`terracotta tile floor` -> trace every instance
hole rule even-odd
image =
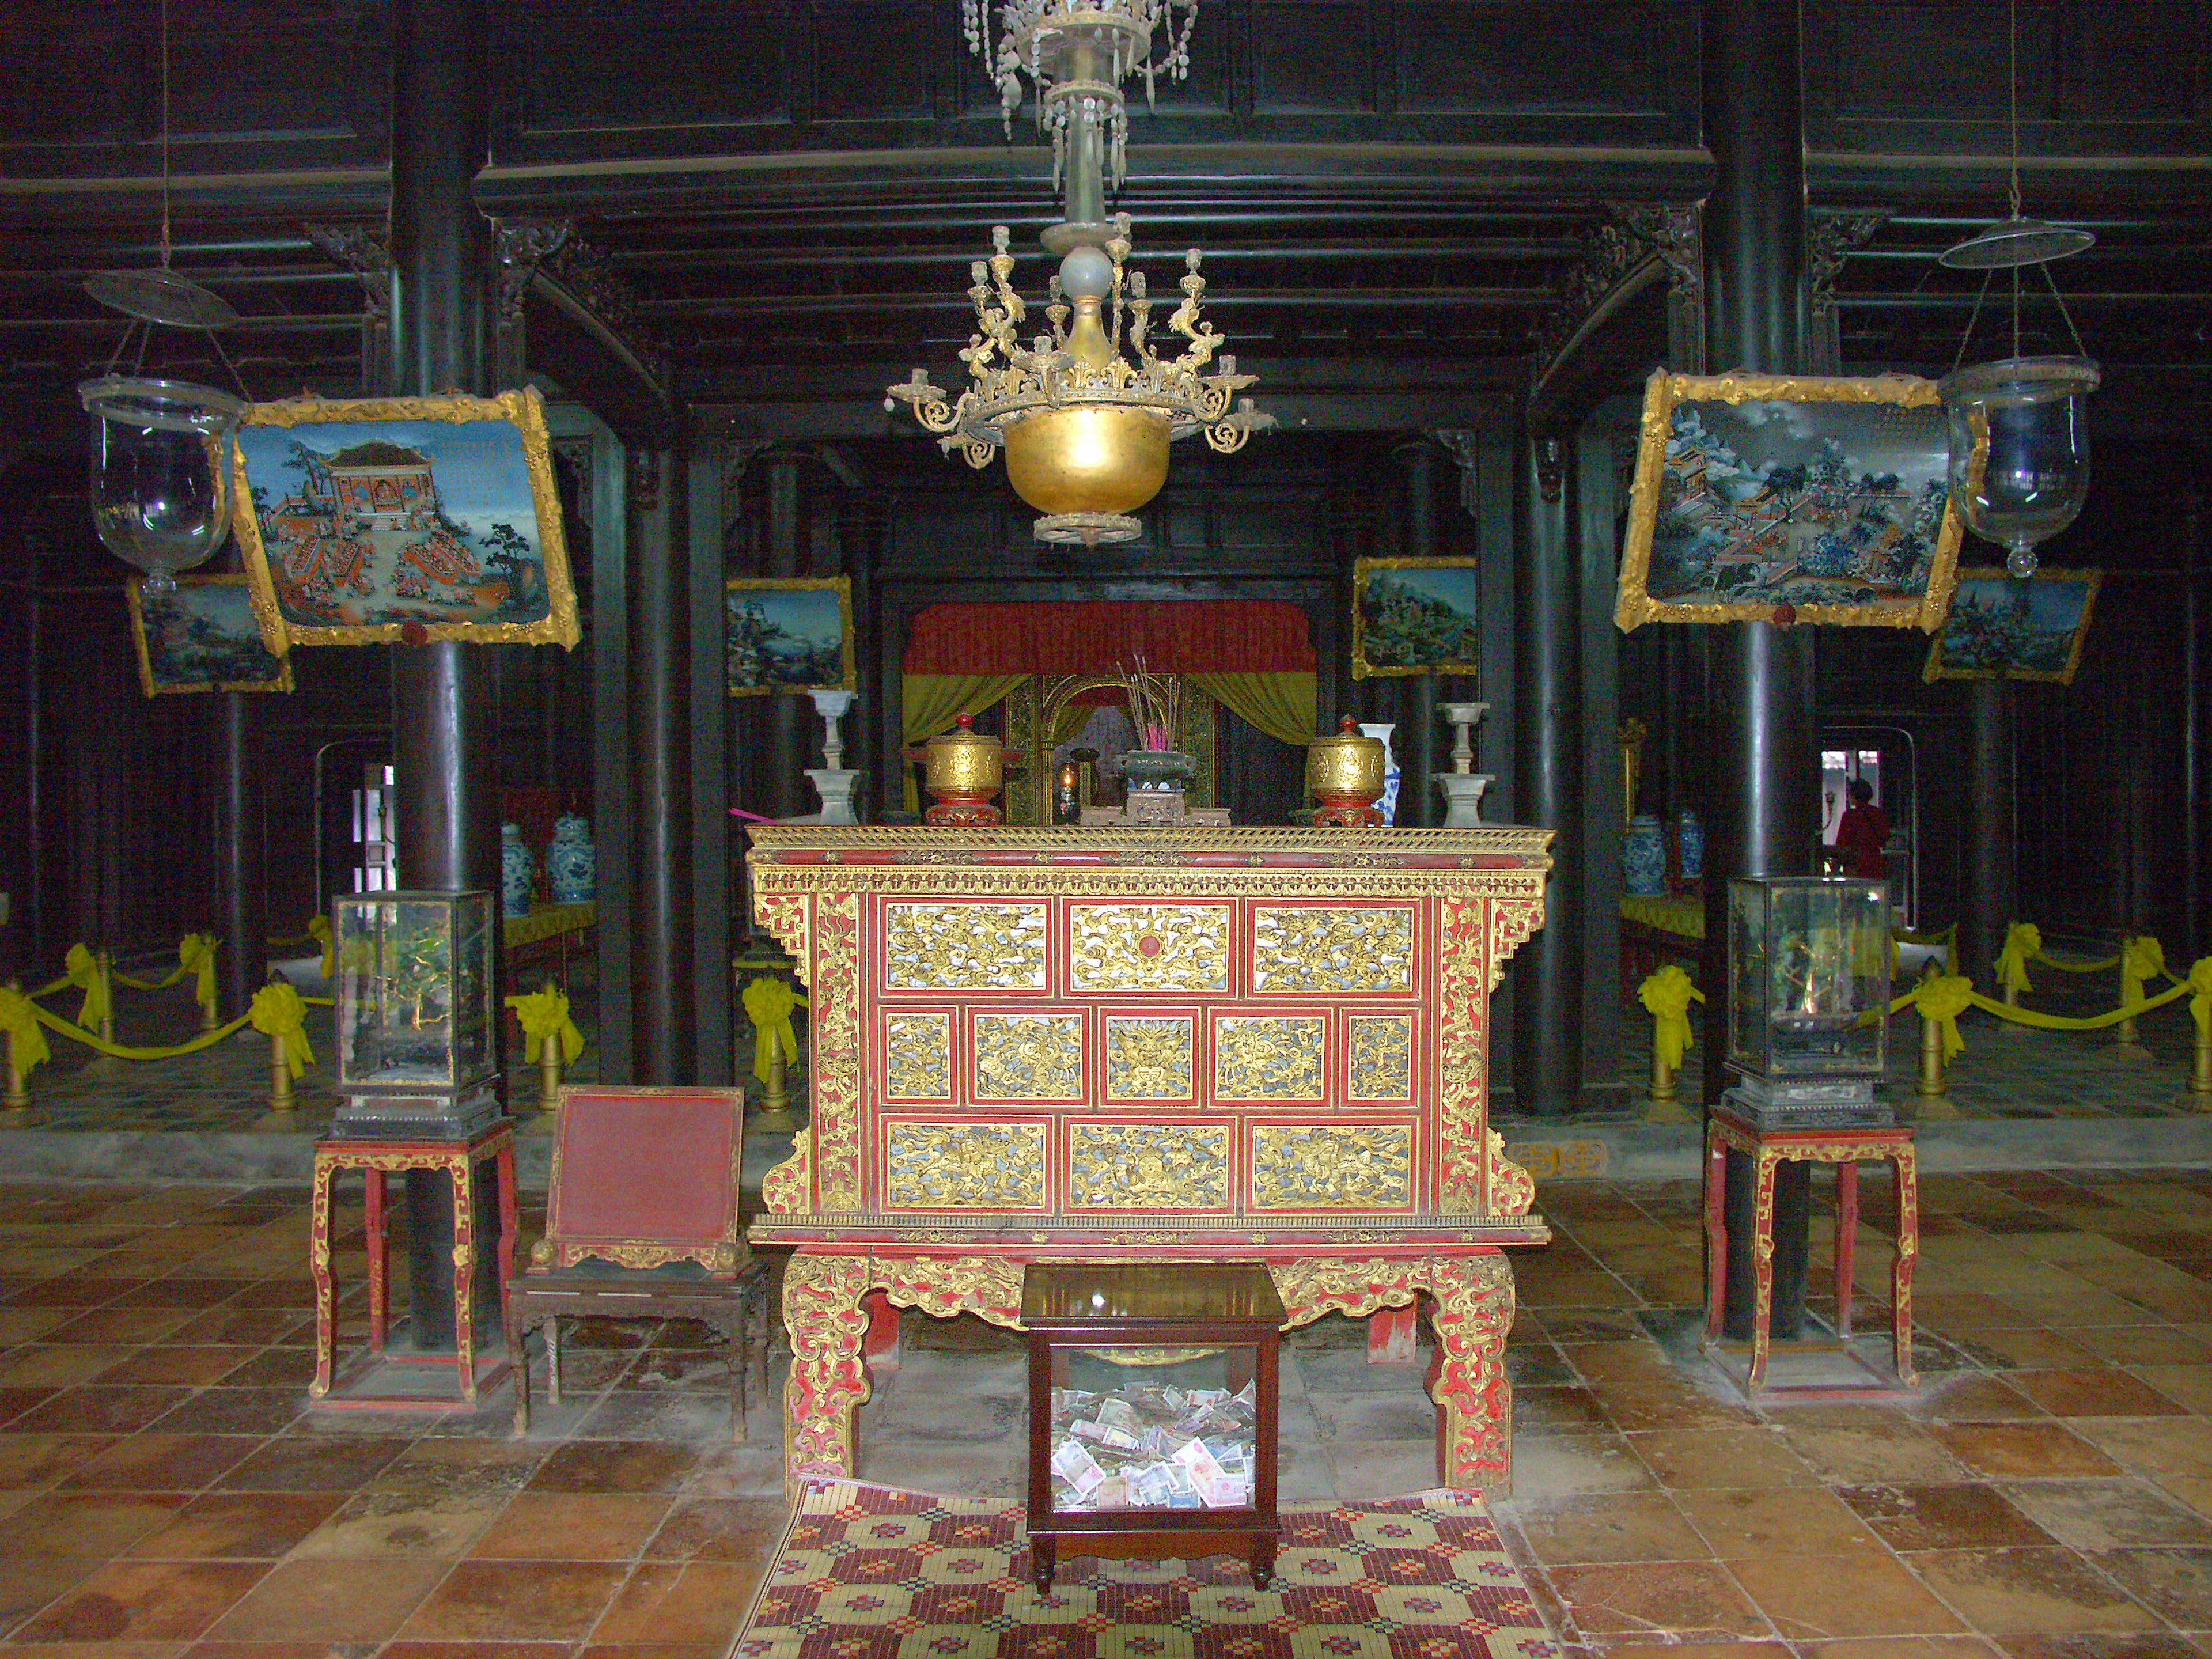
[[[1519,1265],[1522,1308],[1509,1354],[1516,1384],[1516,1495],[1497,1506],[1504,1530],[1571,1656],[1662,1646],[1676,1656],[2166,1659],[2212,1650],[2212,1177],[2197,1170],[1927,1177],[1917,1392],[1743,1396],[1697,1345],[1695,1195],[1684,1186],[1554,1183],[1540,1193],[1559,1242]],[[431,1418],[310,1410],[304,1206],[295,1188],[0,1186],[0,1645],[58,1659],[518,1658],[720,1659],[782,1518],[773,1407],[757,1392],[749,1443],[730,1442],[722,1359],[693,1326],[598,1325],[575,1334],[568,1399],[514,1441],[503,1387],[479,1413]],[[1017,1492],[1024,1405],[1018,1352],[1004,1332],[908,1316],[907,1352],[859,1418],[862,1477],[945,1492]],[[1430,1485],[1430,1415],[1413,1364],[1369,1365],[1358,1327],[1331,1319],[1296,1334],[1285,1360],[1283,1433],[1285,1498],[1379,1496]],[[1879,1326],[1887,1249],[1872,1224],[1863,1243],[1862,1331]],[[350,1341],[361,1340],[357,1216],[340,1249]],[[1778,1364],[1777,1378],[1806,1380],[1838,1359],[1817,1354]]]

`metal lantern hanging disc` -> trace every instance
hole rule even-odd
[[[2047,263],[2087,251],[2097,240],[2091,232],[2029,218],[2004,220],[1943,251],[1938,263],[1953,269],[1981,270],[2014,269]]]
[[[238,321],[238,313],[221,297],[163,267],[156,270],[95,272],[85,278],[82,287],[89,296],[124,315],[150,323],[206,330],[226,327]]]

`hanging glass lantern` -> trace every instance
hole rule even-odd
[[[2084,356],[2008,358],[1955,370],[1938,384],[1949,420],[1950,490],[1967,525],[1978,535],[2007,547],[2006,568],[2016,579],[2032,576],[2038,566],[2037,545],[2070,526],[2081,509],[2091,481],[2087,398],[2100,383],[2098,365]]]
[[[203,563],[223,541],[230,523],[228,447],[246,407],[239,398],[190,382],[110,374],[82,383],[77,392],[91,419],[88,480],[93,520],[102,542],[115,555],[147,573],[146,592],[173,590],[175,572]]]

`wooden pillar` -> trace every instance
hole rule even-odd
[[[1713,365],[1772,374],[1803,372],[1808,299],[1800,23],[1796,8],[1760,0],[1707,0],[1701,12],[1705,137],[1717,169],[1705,225],[1707,351]],[[1716,678],[1719,705],[1712,709],[1712,808],[1706,848],[1706,933],[1703,979],[1708,988],[1724,987],[1726,882],[1729,877],[1808,873],[1818,828],[1817,758],[1813,733],[1813,630],[1763,620],[1725,625]],[[1772,1334],[1796,1335],[1803,1320],[1807,1212],[1806,1166],[1786,1164],[1777,1183]],[[1750,1334],[1752,1176],[1746,1158],[1731,1153],[1728,1172],[1730,1253],[1725,1328],[1733,1337]],[[1709,1103],[1724,1089],[1726,997],[1712,994],[1708,1000],[1705,1092]]]
[[[268,919],[262,867],[262,782],[253,738],[253,693],[234,691],[220,693],[216,710],[221,730],[222,774],[216,787],[216,905],[221,931],[220,1019],[227,1021],[244,1014],[262,980],[268,957]]]
[[[626,601],[629,616],[651,623],[633,628],[629,653],[631,817],[634,870],[630,890],[631,951],[629,964],[632,1079],[645,1085],[680,1085],[696,1081],[694,972],[691,925],[690,665],[685,469],[681,452],[633,452],[629,469],[629,556]]]

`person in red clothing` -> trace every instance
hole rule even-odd
[[[1848,786],[1849,804],[1841,817],[1833,844],[1826,855],[1831,869],[1856,878],[1881,880],[1887,873],[1881,854],[1892,832],[1885,814],[1874,804],[1872,786],[1863,779],[1852,779]]]

